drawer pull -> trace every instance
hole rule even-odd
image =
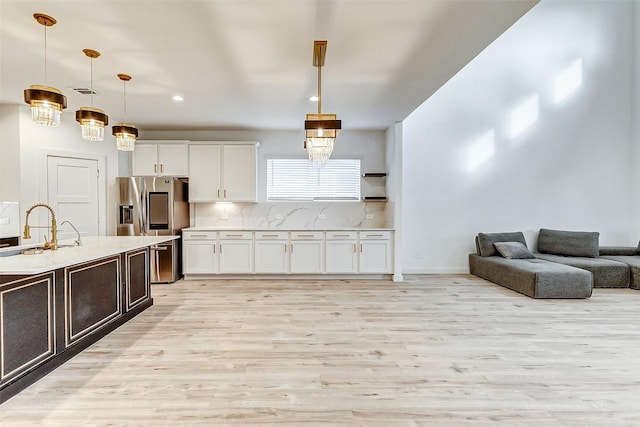
[[[8,243],[3,243],[5,244],[0,244],[0,247],[7,247],[12,246]]]
[[[350,235],[348,234],[337,234],[333,235],[333,237],[350,237]]]
[[[241,234],[227,234],[226,237],[243,237],[243,235]]]
[[[207,237],[207,235],[205,234],[195,234],[191,235],[186,237]]]
[[[265,234],[261,235],[261,237],[278,237],[278,235],[276,234]]]
[[[367,234],[366,237],[382,237],[385,235],[381,234]]]
[[[314,237],[314,235],[312,234],[300,234],[296,236],[301,238],[304,237],[306,238],[307,237]]]
[[[155,251],[165,251],[169,249],[165,246],[165,247],[156,246],[152,246],[151,245],[150,250]]]

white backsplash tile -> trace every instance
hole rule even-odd
[[[278,228],[287,229],[296,228],[303,229],[364,227],[362,228],[378,228],[391,227],[387,220],[385,203],[345,202],[287,202],[285,203],[244,203],[222,204],[207,203],[191,204],[191,208],[194,213],[195,223],[191,226],[225,226]]]

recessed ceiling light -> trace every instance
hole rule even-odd
[[[175,101],[184,101],[184,98],[183,97],[179,95],[176,95],[171,98]]]
[[[319,100],[318,96],[311,96],[309,99],[309,101],[314,102],[318,102]]]

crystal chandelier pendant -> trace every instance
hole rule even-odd
[[[112,135],[115,136],[117,149],[121,151],[134,151],[136,138],[138,137],[138,129],[133,125],[122,123],[118,123],[112,127]],[[117,76],[123,83],[123,96],[124,120],[126,120],[126,82],[131,81],[131,76],[124,74],[118,74]]]
[[[31,85],[29,88],[24,90],[24,101],[30,106],[33,122],[39,125],[51,127],[59,127],[61,115],[63,109],[67,108],[67,100],[60,90],[49,86],[37,85]],[[34,13],[35,20],[44,27],[44,56],[45,60],[44,73],[44,80],[47,81],[47,66],[46,61],[47,57],[46,53],[47,49],[47,28],[54,25],[58,22],[50,16],[40,13]]]

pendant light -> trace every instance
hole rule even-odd
[[[44,126],[59,127],[61,111],[67,107],[66,98],[61,91],[55,88],[43,85],[31,85],[29,89],[24,90],[24,99],[26,103],[30,104],[31,108],[33,122]],[[38,23],[44,26],[44,82],[47,83],[47,58],[46,51],[47,45],[46,32],[46,28],[54,25],[58,22],[50,16],[36,12],[33,16]]]
[[[304,144],[310,160],[314,163],[319,163],[324,165],[329,158],[332,152],[335,140],[341,128],[341,120],[337,120],[336,114],[322,114],[321,109],[322,104],[321,85],[321,69],[324,65],[326,52],[327,41],[314,41],[313,60],[313,66],[318,68],[318,114],[307,114],[305,122],[306,139]]]
[[[100,57],[100,52],[90,49],[83,49],[83,53],[90,58],[90,85],[91,107],[82,107],[76,111],[76,119],[80,124],[82,132],[82,138],[91,141],[102,141],[104,138],[104,129],[107,124],[108,126],[108,117],[104,111],[93,107],[93,97],[94,93],[93,86],[93,59]]]
[[[135,142],[138,135],[138,130],[134,125],[123,123],[118,123],[112,127],[112,134],[116,139],[117,149],[123,151],[133,151],[135,147]],[[124,114],[123,121],[126,121],[126,82],[131,80],[131,76],[124,74],[117,74],[118,78],[123,81],[123,98]]]

